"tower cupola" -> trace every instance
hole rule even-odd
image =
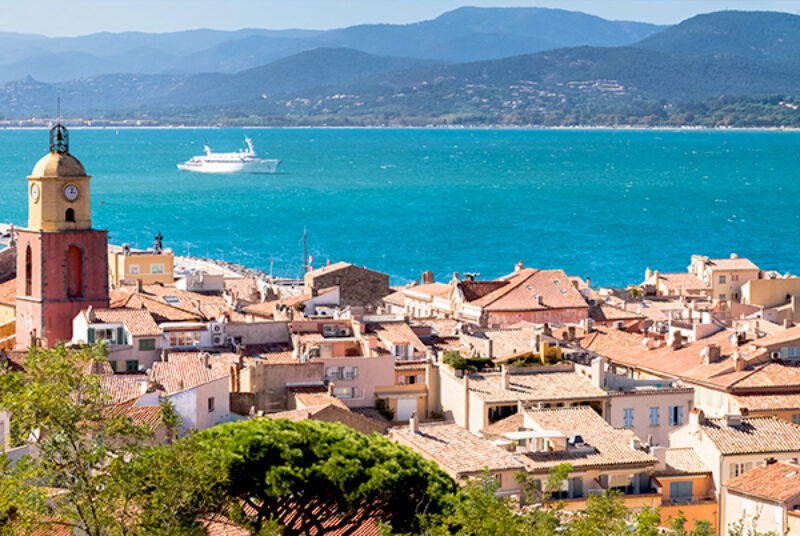
[[[79,160],[69,152],[69,132],[65,126],[58,124],[51,129],[49,140],[49,152],[38,161],[28,179],[29,215],[28,227],[35,230],[48,231],[86,230],[91,229],[90,178]]]

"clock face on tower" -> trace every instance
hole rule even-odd
[[[77,186],[73,184],[67,184],[64,189],[64,197],[69,201],[74,201],[78,198],[79,190]]]
[[[38,184],[33,184],[31,187],[30,194],[32,199],[34,203],[37,203],[39,199],[40,195],[40,189]]]

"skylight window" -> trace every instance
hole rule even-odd
[[[792,471],[785,475],[784,474],[784,478],[789,478],[794,476],[797,475],[797,471]]]
[[[173,296],[164,296],[164,301],[169,304],[175,306],[180,305],[180,301],[177,297]]]

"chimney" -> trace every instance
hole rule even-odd
[[[576,339],[576,330],[574,325],[570,325],[567,329],[567,342],[570,343],[574,342]]]
[[[746,364],[746,360],[742,357],[738,351],[733,353],[732,357],[735,371],[740,372],[745,370]]]
[[[148,391],[148,381],[144,380],[138,382],[140,389],[140,393],[141,395],[145,395]]]
[[[645,271],[645,281],[649,280],[652,276],[653,274],[652,270],[648,267],[647,267]]]
[[[524,269],[524,265],[522,260],[520,260],[515,266],[515,272],[519,272],[523,270]]]
[[[460,276],[459,272],[454,272],[453,275],[453,280],[458,281],[460,281]]]
[[[93,307],[90,305],[87,309],[86,313],[86,317],[89,323],[91,323],[95,322],[95,318],[96,319]]]
[[[588,288],[591,288],[591,279],[588,275],[586,278],[586,283]]]
[[[719,361],[721,356],[721,351],[719,346],[715,344],[709,344],[701,351],[701,355],[704,360],[704,364],[708,365]]]
[[[142,293],[143,291],[143,283],[142,279],[137,279],[136,282],[136,292],[138,293]]]
[[[493,345],[493,341],[490,337],[487,342],[487,358],[492,359],[494,358],[494,354],[493,349],[494,351]]]
[[[666,469],[666,455],[667,447],[661,446],[650,446],[650,454],[658,460],[655,467],[655,471],[662,471]]]
[[[636,450],[642,449],[641,448],[641,441],[638,437],[634,436],[633,436],[630,441],[630,447]]]
[[[333,382],[329,382],[327,388],[328,386],[328,396],[333,397],[334,397],[334,384]]]
[[[605,373],[606,375],[605,367],[606,361],[604,357],[597,357],[591,361],[590,369],[592,375],[592,379],[594,383],[598,388],[603,389],[605,386]]]
[[[409,421],[409,431],[413,434],[419,434],[419,420],[416,412],[412,412]]]
[[[726,422],[727,426],[732,427],[736,427],[742,424],[742,414],[726,414]]]
[[[422,284],[429,284],[434,283],[434,276],[433,272],[429,271],[425,271],[427,272],[423,272],[421,278]]]
[[[211,368],[210,360],[210,356],[208,353],[204,352],[201,356],[202,362],[203,367],[207,369]]]
[[[177,386],[179,391],[184,389],[184,382],[182,378],[179,378],[177,382]]]
[[[688,422],[689,428],[690,433],[698,433],[700,424],[705,422],[705,418],[703,410],[697,408],[693,408],[690,413]]]
[[[464,423],[461,425],[468,429],[469,429],[470,415],[470,384],[469,371],[464,371]]]
[[[681,332],[679,331],[675,331],[672,335],[672,341],[671,345],[674,350],[680,349],[682,347],[683,341],[683,337]]]
[[[542,329],[542,333],[543,335],[552,336],[552,331],[550,326],[548,323],[544,323]]]
[[[788,318],[785,318],[783,322],[783,328],[786,330],[790,328],[790,322]],[[794,299],[794,298],[795,297],[791,298]]]
[[[501,373],[502,389],[506,391],[510,389],[510,375],[508,367],[504,364],[501,368]]]

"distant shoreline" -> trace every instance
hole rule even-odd
[[[210,130],[233,129],[264,130],[432,130],[459,130],[470,131],[485,130],[534,131],[695,131],[711,132],[740,131],[759,131],[796,132],[800,131],[800,127],[712,127],[690,126],[542,126],[513,126],[509,125],[477,126],[444,125],[438,126],[259,126],[251,125],[233,126],[200,125],[196,126],[178,125],[114,126],[91,126],[85,125],[73,126],[65,125],[72,130]],[[0,127],[0,131],[48,130],[52,127],[46,126],[9,126]]]

